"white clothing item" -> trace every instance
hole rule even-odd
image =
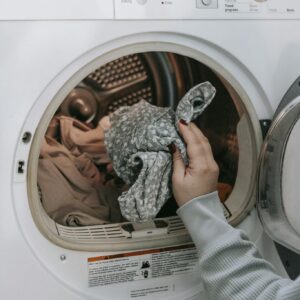
[[[276,273],[271,264],[262,258],[255,246],[247,237],[244,232],[234,228],[228,224],[224,216],[220,201],[217,192],[214,192],[194,199],[185,204],[177,210],[178,215],[181,217],[193,240],[198,250],[201,275],[203,281],[207,292],[208,299],[219,300],[227,299],[234,300],[298,300],[300,299],[300,276],[294,281],[280,277]]]

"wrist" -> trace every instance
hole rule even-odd
[[[220,202],[218,194],[218,192],[217,190],[203,195],[200,195],[194,198],[187,201],[181,206],[177,209],[177,213],[184,210],[188,207],[193,206],[193,203],[198,201],[202,203],[202,202],[209,201],[207,202],[214,201],[216,200],[214,199],[218,199],[219,204]]]
[[[218,192],[216,189],[215,191],[202,195],[200,195],[191,199],[187,201],[183,204],[177,209],[177,213],[182,210],[183,210],[187,207],[191,205],[193,205],[194,202],[203,201],[212,201],[216,199],[219,199]],[[220,201],[221,200],[217,201],[220,202]]]
[[[179,207],[182,207],[195,199],[200,199],[205,198],[209,195],[216,193],[218,193],[217,189],[213,189],[203,193],[200,193],[196,195],[192,195],[189,197],[181,197],[183,198],[177,197],[175,195],[175,199]]]

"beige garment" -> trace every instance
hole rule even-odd
[[[55,117],[51,123],[41,147],[38,172],[38,183],[41,195],[42,203],[47,213],[52,219],[61,224],[71,226],[94,225],[123,221],[121,215],[117,199],[120,194],[117,188],[103,186],[103,177],[94,163],[93,159],[102,161],[105,156],[103,149],[103,139],[97,135],[101,130],[90,129],[85,125],[76,120],[66,117]],[[60,144],[57,140],[61,140]]]
[[[88,157],[92,159],[96,163],[108,163],[110,160],[107,153],[106,148],[104,144],[104,130],[99,126],[93,129],[81,122],[73,118],[64,116],[54,117],[50,123],[46,133],[46,136],[54,138],[60,141],[73,155],[77,156],[83,153]]]

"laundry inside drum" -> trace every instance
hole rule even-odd
[[[115,173],[106,151],[104,141],[105,117],[122,107],[134,105],[143,99],[155,106],[176,108],[178,102],[190,88],[201,82],[210,81],[218,92],[211,104],[195,122],[201,129],[210,141],[215,158],[220,168],[218,187],[220,198],[224,206],[224,213],[229,220],[234,216],[226,204],[234,188],[238,173],[239,155],[239,144],[237,130],[241,117],[236,100],[223,79],[207,66],[193,59],[178,54],[163,52],[148,52],[146,53],[134,54],[121,57],[97,68],[72,89],[59,106],[48,126],[40,151],[37,182],[41,203],[48,216],[53,220],[62,231],[69,227],[80,227],[128,223],[121,213],[118,201],[120,194],[129,188]],[[171,196],[156,216],[157,220],[170,220],[176,217],[177,204]]]

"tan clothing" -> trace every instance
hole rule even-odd
[[[103,131],[98,129],[92,129],[76,120],[68,117],[55,117],[50,124],[41,148],[38,173],[38,184],[40,189],[43,206],[50,217],[57,222],[61,224],[70,226],[95,225],[113,222],[120,222],[122,219],[117,199],[119,194],[118,189],[102,185],[104,180],[103,176],[99,171],[94,161],[101,162],[105,161],[105,148],[103,144]]]

